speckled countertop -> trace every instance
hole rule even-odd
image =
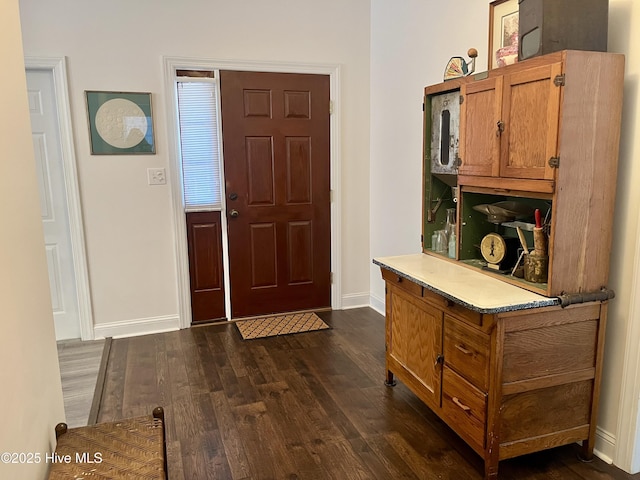
[[[402,277],[412,281],[465,307],[474,311],[489,314],[534,308],[560,304],[558,299],[543,296],[504,282],[467,267],[449,261],[425,254],[414,254],[408,255],[374,258],[373,263]]]

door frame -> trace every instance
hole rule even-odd
[[[68,88],[66,57],[25,57],[25,70],[42,70],[51,72],[55,90],[55,101],[57,110],[61,149],[69,222],[69,228],[78,305],[78,317],[82,341],[95,339],[89,280],[80,193],[74,144]]]
[[[331,307],[337,310],[342,308],[341,283],[341,193],[340,88],[340,66],[336,64],[287,63],[281,62],[251,61],[208,59],[198,59],[179,57],[163,57],[165,73],[165,91],[168,110],[169,144],[172,154],[168,164],[168,174],[171,185],[174,226],[180,328],[189,328],[191,324],[191,315],[188,252],[186,229],[186,219],[183,196],[182,175],[179,157],[178,132],[178,125],[176,120],[177,104],[174,85],[176,69],[201,69],[224,70],[328,75],[330,79],[330,96],[332,103],[332,111],[330,115],[330,176],[331,202],[330,206],[331,220],[331,270],[333,278],[331,286]],[[221,215],[225,290],[225,307],[227,318],[231,316],[228,259],[228,247],[226,215]],[[224,157],[221,149],[222,195],[222,210],[226,210],[224,175]]]

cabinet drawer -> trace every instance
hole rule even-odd
[[[382,269],[382,276],[384,280],[395,286],[397,286],[418,297],[422,297],[423,293],[423,287],[413,282],[390,271],[391,270]]]
[[[476,445],[480,449],[484,449],[485,443],[485,431],[487,396],[449,368],[445,366],[443,374],[443,384],[442,407],[443,417],[452,428],[465,440]]]
[[[474,325],[478,326],[482,326],[483,321],[482,316],[479,312],[476,312],[464,307],[449,300],[444,313],[452,315],[465,322]]]
[[[488,388],[490,345],[490,337],[474,328],[446,314],[444,332],[444,353],[445,363],[466,378],[477,387],[486,392]]]

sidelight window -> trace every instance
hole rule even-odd
[[[221,208],[221,154],[218,106],[218,85],[213,71],[191,70],[176,70],[176,88],[178,111],[179,143],[182,169],[184,204],[186,211],[212,210]]]

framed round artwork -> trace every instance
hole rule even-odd
[[[152,114],[151,93],[89,91],[85,91],[87,105],[91,150],[91,154],[98,155],[129,154],[155,154],[155,145]]]

